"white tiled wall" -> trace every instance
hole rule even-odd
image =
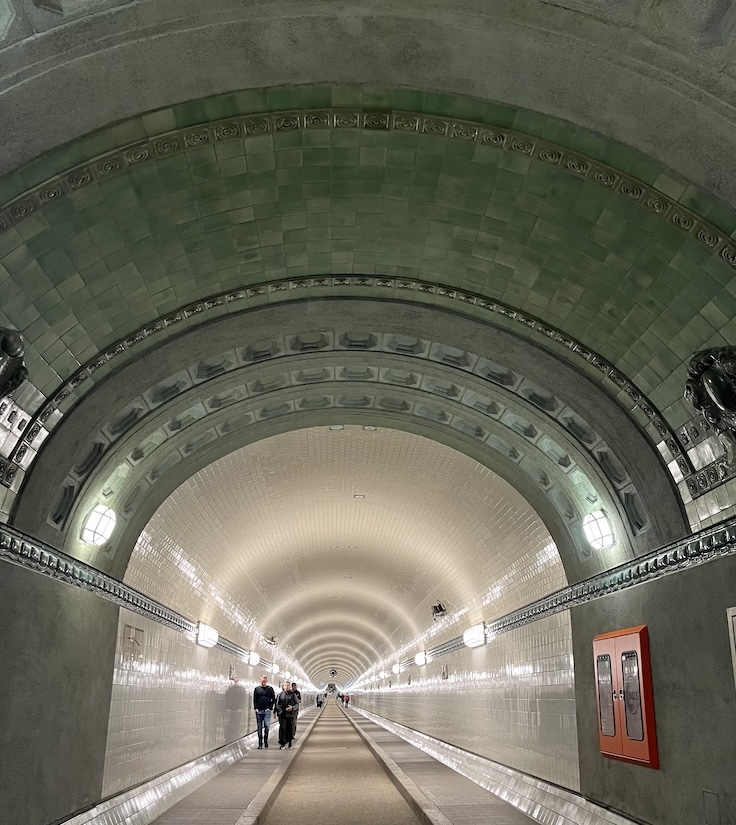
[[[226,712],[224,706],[224,694],[229,684],[230,665],[234,665],[247,690],[246,707],[237,736],[256,729],[250,699],[252,689],[258,681],[260,671],[236,660],[233,656],[216,648],[206,649],[196,645],[183,634],[121,608],[103,782],[103,797],[114,794],[182,764],[226,743]],[[124,657],[123,629],[126,625],[143,629],[143,645],[136,658]]]
[[[564,612],[504,634],[492,640],[484,647],[473,650],[465,648],[438,658],[422,668],[413,667],[401,674],[382,681],[380,688],[355,693],[352,701],[355,706],[534,776],[576,791],[580,788],[575,710],[571,628],[569,612]],[[442,678],[443,665],[447,667],[447,679]]]

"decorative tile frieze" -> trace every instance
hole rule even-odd
[[[109,152],[44,182],[0,208],[0,234],[42,209],[96,182],[106,180],[146,163],[212,144],[256,136],[285,132],[331,129],[360,129],[418,133],[496,147],[502,150],[535,158],[603,188],[613,190],[686,233],[731,266],[736,269],[736,245],[714,226],[646,184],[596,160],[558,145],[511,130],[502,130],[477,122],[411,112],[373,112],[327,109],[267,113],[225,119],[174,131]]]
[[[670,544],[599,574],[550,594],[486,624],[486,636],[489,641],[496,636],[588,602],[640,584],[650,583],[663,577],[688,570],[698,565],[736,554],[736,519],[731,519],[715,527]],[[196,623],[153,599],[92,567],[4,525],[0,525],[0,559],[66,583],[80,587],[104,599],[128,608],[148,618],[192,636],[196,634]],[[430,651],[433,656],[443,655],[461,647],[463,643],[461,636],[446,641]],[[240,658],[246,657],[248,651],[221,637],[218,646]],[[413,660],[407,660],[401,664],[402,671],[415,665]],[[262,661],[265,668],[270,662]]]
[[[327,278],[297,279],[259,284],[245,289],[215,295],[181,309],[143,327],[108,347],[102,357],[97,356],[89,361],[55,392],[51,403],[44,402],[33,415],[24,417],[23,429],[28,425],[28,432],[40,433],[41,416],[48,418],[51,411],[60,410],[79,400],[81,394],[93,389],[95,384],[87,379],[106,368],[142,342],[160,335],[185,319],[196,316],[204,321],[210,313],[218,312],[222,305],[241,301],[247,309],[250,298],[259,303],[268,295],[288,293],[298,299],[313,289],[328,286],[346,287],[360,291],[372,285],[393,289],[398,300],[420,295],[431,295],[450,304],[470,305],[502,317],[561,345],[580,360],[595,367],[605,379],[601,385],[621,404],[622,398],[617,391],[622,390],[631,403],[624,405],[628,413],[633,405],[655,421],[656,431],[650,434],[655,448],[661,439],[665,441],[673,455],[678,457],[683,453],[676,434],[667,427],[647,398],[623,375],[598,355],[568,335],[499,302],[491,302],[476,293],[460,292],[443,284],[390,279],[376,279],[359,276],[335,276]],[[685,455],[683,475],[689,476],[693,471]],[[62,419],[57,415],[54,426]]]
[[[158,623],[179,631],[195,638],[197,629],[197,623],[135,589],[91,566],[5,525],[0,525],[0,559],[28,570],[46,575],[57,581],[76,586],[106,600],[122,606]],[[241,659],[247,658],[249,651],[224,638],[220,637],[216,646]],[[261,660],[265,668],[272,662]]]

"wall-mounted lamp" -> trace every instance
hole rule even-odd
[[[278,674],[279,670],[279,668],[278,664],[274,663],[273,664],[271,668],[271,672],[274,674]]]
[[[415,654],[414,659],[416,665],[421,666],[425,665],[427,662],[427,656],[426,651],[422,650]]]
[[[84,523],[82,530],[81,537],[84,542],[98,546],[105,544],[112,534],[116,523],[116,514],[112,509],[102,504],[97,504],[89,513]]]
[[[606,513],[602,510],[598,510],[586,515],[583,520],[582,525],[583,531],[587,540],[594,549],[604,549],[612,546],[615,542],[615,538],[612,527]]]
[[[379,671],[378,678],[380,679],[384,679],[387,677],[387,673],[385,671],[381,671],[380,673]]]
[[[260,664],[261,658],[259,653],[255,651],[250,651],[248,658],[248,663],[252,666],[256,666]]]
[[[199,621],[197,625],[196,642],[200,646],[207,648],[211,648],[217,644],[219,637],[218,632],[213,628]]]
[[[399,675],[401,670],[400,665],[397,663],[392,666],[392,673],[396,675]]]
[[[484,622],[469,628],[463,633],[463,642],[467,647],[472,648],[478,647],[484,645],[486,642],[485,626]]]

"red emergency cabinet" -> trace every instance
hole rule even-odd
[[[655,727],[647,626],[637,626],[599,635],[594,638],[593,644],[600,752],[606,756],[655,768],[659,767]]]

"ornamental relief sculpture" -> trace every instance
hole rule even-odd
[[[732,468],[736,467],[736,348],[726,347],[703,350],[695,353],[690,362],[684,396],[696,410],[702,413],[705,419],[713,428],[718,435],[725,452],[727,467]]]
[[[21,335],[16,331],[0,327],[0,399],[7,397],[24,381],[28,374],[24,364],[24,350]]]

